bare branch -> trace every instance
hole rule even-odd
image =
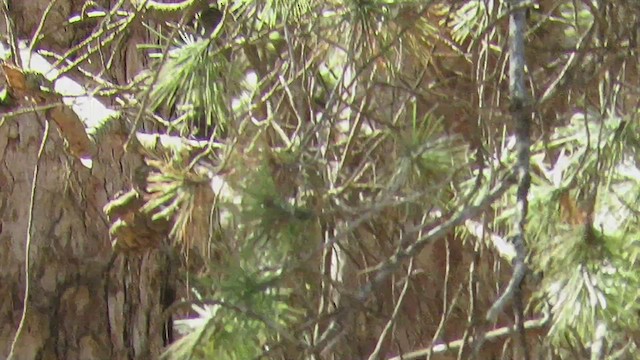
[[[524,40],[526,29],[526,10],[522,7],[526,0],[511,0],[510,7],[516,10],[510,13],[509,30],[509,88],[511,100],[510,107],[512,117],[516,130],[517,148],[517,174],[518,178],[516,224],[514,240],[516,255],[513,261],[514,268],[512,277],[503,295],[496,301],[487,314],[487,320],[493,321],[511,299],[514,299],[515,318],[523,359],[529,359],[527,345],[524,339],[524,332],[521,295],[520,288],[527,271],[525,262],[527,253],[525,242],[526,220],[528,209],[528,195],[531,179],[529,171],[530,163],[530,149],[531,105],[525,87],[525,55]],[[481,338],[475,347],[476,354],[483,342]]]
[[[424,358],[426,356],[430,353],[436,354],[440,354],[456,350],[465,344],[465,340],[456,340],[451,342],[434,345],[428,348],[418,350],[388,359],[389,360],[408,360]],[[498,329],[492,330],[486,333],[485,338],[489,340],[494,340],[503,337],[511,335],[519,331],[516,327],[503,327]],[[546,326],[549,317],[545,317],[540,319],[525,321],[523,325],[525,330],[537,329]],[[474,337],[469,337],[466,343],[470,343],[474,341]]]

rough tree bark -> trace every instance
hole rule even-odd
[[[157,357],[164,345],[162,318],[164,289],[168,263],[163,255],[154,251],[138,257],[117,258],[107,278],[104,271],[112,253],[106,220],[101,209],[118,191],[129,188],[130,171],[141,162],[139,156],[123,152],[126,134],[110,134],[99,145],[90,170],[67,152],[57,129],[52,123],[49,140],[39,163],[39,174],[36,186],[30,257],[30,293],[24,330],[17,343],[14,359],[149,359]],[[0,127],[0,285],[0,359],[7,356],[23,311],[25,283],[25,249],[33,172],[44,127],[45,116],[41,113],[28,113],[24,115],[8,118]],[[78,13],[84,4],[84,0],[58,0],[45,24],[43,41],[38,45],[60,53],[81,41],[92,29],[85,27],[61,26],[70,15]],[[142,57],[129,52],[136,44],[146,40],[143,32],[135,31],[112,51],[120,53],[109,72],[114,80],[123,82],[132,77],[142,64]],[[50,0],[10,1],[10,15],[16,23],[18,37],[29,40]],[[98,61],[85,67],[100,66]],[[100,1],[108,9],[109,1]],[[0,25],[4,34],[5,23]]]

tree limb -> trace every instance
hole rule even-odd
[[[525,243],[526,221],[528,209],[528,195],[531,179],[529,171],[530,165],[530,144],[531,110],[530,101],[525,88],[525,53],[524,42],[526,23],[526,11],[522,5],[528,0],[511,0],[509,4],[511,8],[518,9],[510,13],[509,30],[509,76],[510,110],[516,130],[516,140],[517,162],[516,167],[518,180],[517,195],[516,228],[513,240],[516,252],[513,262],[514,268],[512,277],[502,296],[496,301],[487,314],[487,320],[493,322],[508,302],[513,299],[516,326],[523,359],[529,359],[528,349],[524,336],[523,313],[520,289],[527,272],[526,261],[527,251]],[[478,351],[482,343],[482,338],[476,345],[475,351]]]

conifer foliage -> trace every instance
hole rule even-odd
[[[104,17],[103,28],[119,34],[140,21],[157,39],[156,44],[138,44],[149,65],[128,84],[102,83],[114,99],[116,114],[87,131],[96,144],[116,131],[128,133],[126,149],[145,158],[132,184],[105,206],[117,255],[131,256],[160,247],[180,257],[178,300],[166,310],[179,334],[162,356],[166,359],[416,359],[421,358],[608,359],[633,358],[640,350],[640,206],[639,123],[638,35],[640,7],[635,0],[604,1],[546,0],[531,1],[293,0],[188,1],[165,9],[160,1],[135,1],[121,9],[103,9],[90,2],[70,24],[81,24],[92,17]],[[95,36],[108,44],[113,33],[96,31]]]

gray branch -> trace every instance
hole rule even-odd
[[[520,289],[527,272],[526,261],[527,251],[525,239],[526,221],[528,209],[528,195],[531,179],[529,171],[530,163],[530,152],[531,102],[526,91],[525,82],[525,48],[524,43],[526,24],[526,14],[525,5],[528,0],[510,0],[509,5],[513,10],[510,15],[509,28],[509,76],[510,110],[516,131],[517,145],[517,162],[516,167],[518,179],[516,223],[514,241],[516,256],[513,261],[514,268],[512,277],[502,296],[496,301],[487,314],[487,320],[494,321],[507,303],[512,299],[514,304],[516,325],[523,354],[523,359],[529,359],[528,349],[524,337],[524,331],[521,294]]]

